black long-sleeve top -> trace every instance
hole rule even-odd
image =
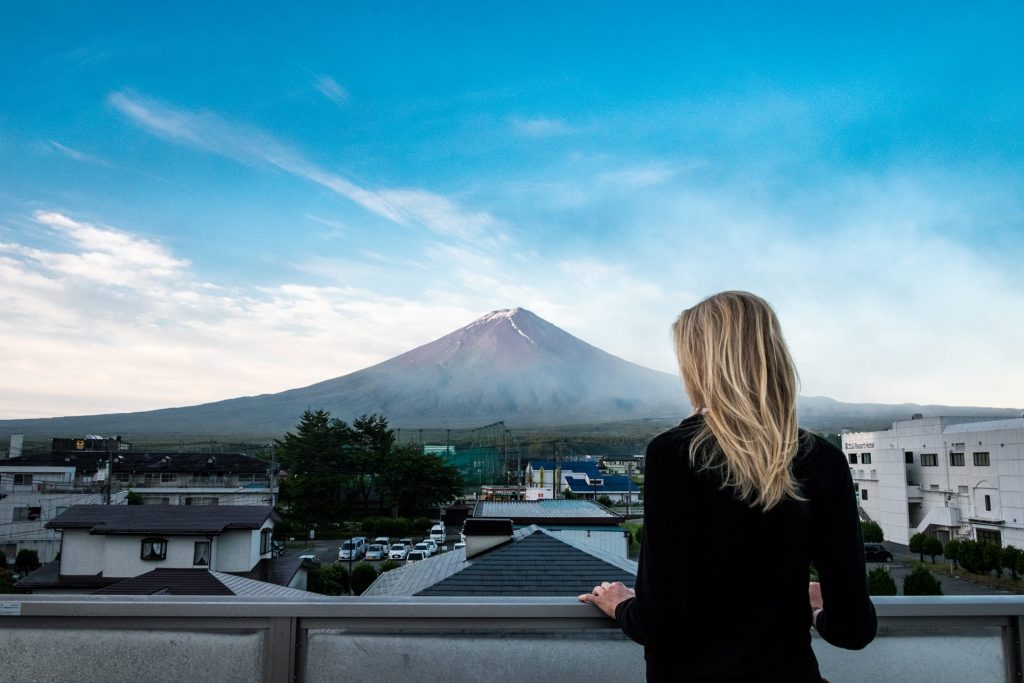
[[[811,642],[812,611],[808,599],[809,566],[813,563],[818,572],[825,608],[818,616],[817,631],[828,643],[848,649],[861,649],[876,636],[876,615],[867,590],[864,553],[852,479],[843,453],[822,439],[808,434],[791,466],[804,501],[787,499],[765,513],[737,499],[732,488],[721,488],[721,471],[690,467],[689,444],[704,418],[697,414],[657,437],[648,445],[645,470],[645,514],[635,598],[619,604],[615,619],[628,637],[645,646],[648,680],[727,681],[821,681]]]

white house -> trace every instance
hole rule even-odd
[[[123,505],[119,506],[82,505],[69,508],[45,525],[62,533],[61,559],[24,578],[17,586],[37,592],[87,592],[158,569],[199,569],[236,574],[251,574],[261,563],[269,564],[271,557],[271,538],[277,515],[270,506],[222,506],[210,507]]]
[[[842,439],[862,510],[881,526],[887,540],[907,544],[914,533],[927,533],[945,541],[951,538],[985,540],[1007,545],[1024,546],[1024,418],[990,420],[962,417],[942,417],[926,418],[916,416],[909,420],[894,422],[891,429],[875,432],[845,433]]]

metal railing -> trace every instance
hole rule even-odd
[[[0,595],[0,653],[7,681],[144,681],[187,680],[305,682],[349,680],[518,681],[528,680],[601,681],[643,680],[643,649],[625,639],[596,609],[569,598],[339,598],[305,601],[275,599],[153,596],[113,597],[66,595]],[[815,637],[813,644],[823,672],[830,680],[1021,681],[1023,596],[971,596],[967,597],[875,598],[880,622],[879,637],[862,652],[836,650]]]

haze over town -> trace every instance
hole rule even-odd
[[[865,6],[823,13],[798,4],[713,13],[710,5],[633,10],[588,5],[583,26],[578,8],[527,3],[498,10],[467,5],[392,5],[235,11],[211,6],[169,16],[142,6],[103,9],[35,3],[8,9],[0,39],[0,275],[1,419],[133,411],[282,391],[360,370],[442,336],[495,309],[522,306],[605,351],[650,368],[674,372],[667,326],[682,308],[719,289],[749,288],[776,305],[801,372],[804,393],[848,401],[1020,407],[1024,402],[1024,286],[1022,97],[1019,4],[980,8],[952,4],[921,8]]]

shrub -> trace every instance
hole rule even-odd
[[[862,522],[861,526],[863,541],[868,542],[883,542],[884,536],[882,529],[877,522],[869,521],[867,522]]]
[[[377,570],[371,565],[365,562],[361,562],[353,568],[351,579],[351,587],[353,595],[361,595],[376,579],[378,575]]]
[[[596,502],[601,505],[605,507],[611,507],[613,504],[613,502],[609,496],[605,495],[597,496]]]
[[[33,549],[20,549],[17,554],[15,562],[15,572],[23,574],[37,570],[41,565],[38,559],[38,552]]]
[[[955,539],[952,539],[945,544],[944,551],[944,557],[949,560],[953,561],[954,565],[954,568],[957,568],[961,542]]]
[[[6,554],[2,551],[0,551],[0,570],[6,569],[7,563],[7,559]]]
[[[382,564],[380,574],[397,568],[402,565],[396,560],[388,559]]]
[[[429,534],[429,530],[433,526],[434,522],[428,518],[422,517],[417,517],[410,520],[409,534],[425,536]]]
[[[921,563],[924,561],[924,544],[928,536],[923,533],[916,533],[909,539],[909,548],[910,552],[919,554]]]
[[[942,595],[941,584],[924,566],[918,566],[908,575],[904,577],[903,586],[903,594],[906,596],[921,595]]]
[[[960,542],[958,554],[959,564],[969,572],[974,573],[980,572],[983,566],[982,551],[978,543],[972,540],[966,540]]]
[[[897,586],[894,579],[884,567],[876,567],[868,572],[867,578],[869,595],[897,595]]]
[[[1013,580],[1019,580],[1018,569],[1018,564],[1021,551],[1012,545],[1009,545],[1002,549],[1001,557],[1001,561],[1003,568],[1010,570]]]
[[[1001,547],[991,543],[986,542],[981,544],[982,562],[982,569],[984,572],[995,571],[998,577],[1002,576]]]
[[[348,571],[343,564],[335,563],[335,564],[319,567],[310,571],[308,576],[307,587],[312,592],[328,595],[345,595],[349,593],[350,584]]]
[[[7,594],[17,592],[14,588],[14,573],[11,571],[6,569],[0,568],[0,594]]]
[[[934,564],[937,555],[943,554],[943,545],[937,538],[930,536],[924,541],[922,548],[923,552],[931,557],[931,562]]]
[[[143,500],[142,496],[138,493],[134,491],[129,489],[126,496],[126,505],[143,505]]]

